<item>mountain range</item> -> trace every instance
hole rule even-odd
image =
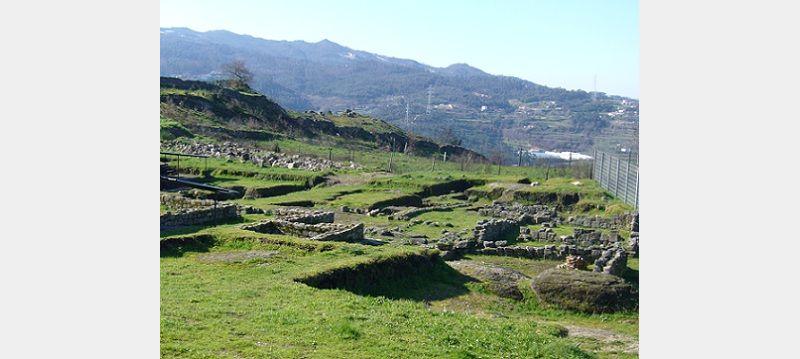
[[[455,134],[463,146],[485,154],[499,152],[510,158],[520,149],[560,150],[589,153],[593,147],[608,151],[638,147],[638,100],[596,92],[548,87],[515,77],[493,75],[463,63],[442,67],[431,66],[412,60],[395,58],[349,48],[327,40],[316,42],[268,40],[221,30],[200,32],[185,28],[161,28],[161,76],[208,81],[224,78],[221,67],[235,60],[242,60],[253,74],[252,88],[290,109],[339,112],[349,109],[385,120],[407,131],[434,138]]]

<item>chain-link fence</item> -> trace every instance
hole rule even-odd
[[[598,181],[600,185],[621,200],[626,203],[637,208],[639,203],[639,175],[638,156],[628,155],[618,156],[595,150],[593,158],[592,178]]]

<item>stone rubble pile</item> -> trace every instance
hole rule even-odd
[[[161,146],[162,150],[180,153],[196,155],[202,155],[230,160],[236,160],[242,162],[249,162],[257,165],[261,167],[280,167],[294,169],[292,168],[316,171],[323,171],[333,169],[356,169],[361,167],[353,162],[340,162],[319,158],[315,158],[260,150],[244,147],[238,144],[230,142],[205,144],[196,142],[188,143],[174,141],[172,142],[162,142]]]
[[[572,255],[568,255],[565,263],[558,265],[557,268],[565,269],[578,270],[585,270],[587,266],[587,262],[583,257],[579,256]]]

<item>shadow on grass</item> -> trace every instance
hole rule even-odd
[[[172,237],[160,240],[160,257],[180,257],[187,252],[207,252],[215,243],[215,239],[212,235],[206,234],[195,234],[186,236]]]
[[[469,290],[465,284],[469,282],[478,282],[477,279],[464,275],[455,270],[437,258],[426,263],[416,258],[408,259],[406,263],[391,261],[361,265],[324,272],[298,281],[319,289],[343,289],[362,296],[380,296],[392,299],[404,299],[423,302],[441,300],[466,294]]]
[[[621,276],[624,280],[631,284],[634,288],[638,290],[639,286],[639,270],[634,269],[630,268],[625,268],[627,269]]]
[[[165,237],[172,236],[193,234],[201,230],[222,225],[234,224],[247,223],[246,219],[242,217],[202,225],[198,225],[186,226],[177,228],[161,229],[160,234],[161,237]]]

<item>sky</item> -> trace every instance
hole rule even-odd
[[[290,0],[279,1],[269,0],[161,0],[160,27],[187,27],[197,31],[224,30],[272,40],[301,40],[312,42],[328,39],[347,47],[393,57],[412,59],[435,67],[444,67],[454,63],[466,63],[492,74],[514,76],[547,86],[571,89],[595,90],[611,94],[639,98],[639,35],[638,0],[579,1],[573,0],[438,1]]]

